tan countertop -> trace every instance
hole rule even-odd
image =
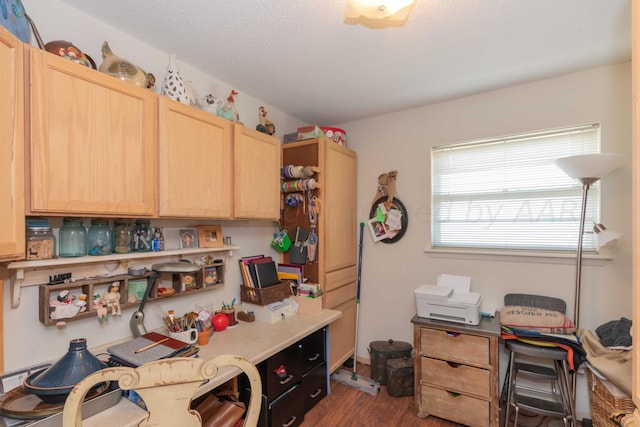
[[[310,334],[336,320],[343,314],[339,311],[324,309],[320,312],[312,314],[297,314],[271,324],[257,321],[249,323],[241,322],[236,326],[221,332],[215,332],[208,344],[200,347],[199,358],[209,358],[221,354],[237,354],[241,355],[253,363],[257,364],[291,345]],[[123,397],[118,404],[85,420],[83,426],[88,427],[99,427],[112,424],[116,419],[119,426],[136,426],[145,416],[146,412]],[[195,397],[199,396],[233,378],[239,374],[240,370],[234,367],[225,367],[220,369],[218,376],[200,388]]]

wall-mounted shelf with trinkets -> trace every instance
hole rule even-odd
[[[106,317],[120,315],[124,309],[138,307],[147,287],[151,286],[147,302],[152,302],[164,298],[184,296],[219,288],[224,285],[224,263],[218,262],[204,265],[194,273],[172,273],[172,288],[163,288],[157,286],[158,281],[149,284],[150,278],[157,277],[152,270],[141,275],[131,275],[127,274],[93,279],[89,278],[72,281],[65,279],[63,283],[51,284],[39,284],[39,320],[46,325],[61,325],[67,322],[94,316],[103,321]]]
[[[155,252],[136,252],[124,254],[114,254],[99,256],[89,256],[70,258],[59,258],[38,260],[11,262],[3,265],[10,272],[11,294],[11,307],[16,308],[20,305],[21,288],[27,286],[36,286],[40,284],[36,283],[30,283],[25,280],[25,274],[29,271],[35,270],[52,269],[67,266],[77,266],[91,264],[107,264],[112,263],[121,264],[126,263],[130,260],[136,260],[151,259],[163,257],[176,257],[181,260],[184,256],[213,254],[217,253],[222,254],[224,260],[228,259],[232,254],[233,250],[240,249],[236,246],[224,246],[212,248],[188,248]],[[217,279],[214,280],[214,284],[221,284],[224,279],[224,262],[216,266]]]

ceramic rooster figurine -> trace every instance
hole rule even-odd
[[[176,60],[175,55],[171,54],[169,57],[169,61],[163,82],[161,91],[162,95],[166,96],[172,99],[188,105],[195,106],[197,102],[197,98],[195,95],[190,82],[183,79],[180,73]]]
[[[217,109],[217,114],[219,116],[237,123],[241,123],[239,119],[239,116],[235,106],[235,98],[239,93],[235,90],[231,90],[231,91],[225,102],[222,106]]]
[[[275,125],[271,121],[267,119],[267,111],[263,106],[259,106],[259,123],[256,127],[256,130],[269,135],[273,135],[275,132]]]
[[[103,44],[101,49],[103,61],[99,68],[100,71],[140,87],[147,88],[151,88],[155,83],[155,78],[152,73],[147,73],[139,67],[127,60],[117,56],[111,50],[107,40]]]

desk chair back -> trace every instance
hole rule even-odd
[[[233,355],[220,355],[208,360],[184,357],[164,359],[148,363],[136,368],[120,367],[103,369],[88,376],[78,383],[66,400],[63,412],[63,427],[82,427],[81,407],[87,392],[97,384],[108,381],[117,381],[120,388],[124,390],[135,390],[145,402],[149,416],[138,425],[142,426],[191,427],[198,427],[203,424],[198,412],[190,409],[192,399],[196,391],[204,381],[214,378],[222,366],[234,366],[240,368],[249,378],[251,394],[243,427],[256,427],[260,412],[262,387],[259,373],[255,366],[241,356]]]

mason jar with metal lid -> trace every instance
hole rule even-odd
[[[50,226],[28,226],[26,229],[26,260],[32,260],[49,259],[55,257],[56,240],[54,235]]]
[[[60,229],[59,234],[59,248],[58,253],[60,257],[78,257],[87,255],[87,233],[81,218],[63,218],[63,225]]]
[[[114,222],[114,253],[128,253],[132,251],[132,228],[130,219],[116,219]]]
[[[95,218],[91,220],[91,225],[88,231],[87,241],[88,243],[88,255],[107,255],[113,253],[113,242],[112,231],[109,225],[109,220],[104,218]]]

